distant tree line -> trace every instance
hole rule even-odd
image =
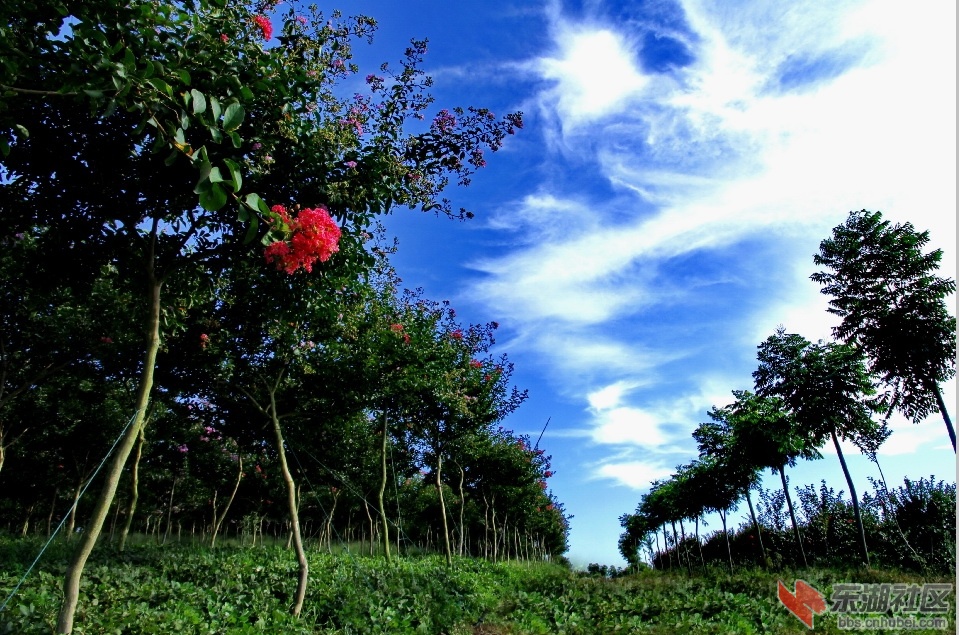
[[[831,298],[829,311],[843,318],[833,333],[836,341],[814,343],[781,327],[758,347],[753,390],[735,390],[733,403],[709,410],[709,421],[700,424],[694,432],[699,458],[679,467],[670,479],[654,482],[633,513],[621,516],[620,551],[630,564],[638,566],[643,549],[656,567],[672,563],[692,569],[697,554],[701,563],[723,556],[730,570],[735,562],[784,563],[807,566],[813,562],[855,559],[868,567],[874,555],[886,564],[943,570],[955,568],[955,484],[919,479],[891,492],[882,477],[870,495],[858,495],[839,440],[852,442],[880,468],[877,451],[890,435],[888,416],[897,411],[917,423],[932,413],[940,413],[955,452],[955,431],[938,387],[955,376],[955,317],[950,315],[944,299],[955,292],[955,280],[936,276],[942,250],[923,252],[929,232],[917,232],[910,223],[892,225],[878,213],[862,210],[851,214],[821,245],[814,263],[828,268],[811,276]],[[790,493],[786,470],[800,460],[817,460],[824,443],[833,444],[849,490],[848,501],[823,484],[818,492],[813,488],[797,489],[800,510]],[[764,491],[758,515],[752,495],[765,468],[779,475],[783,487],[776,495]],[[724,527],[702,543],[698,530],[701,517],[716,511]],[[727,514],[744,502],[748,507],[749,521],[734,532],[727,526]],[[684,522],[694,522],[695,532],[688,536]]]

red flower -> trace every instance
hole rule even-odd
[[[477,368],[477,369],[482,367],[482,363],[480,361],[476,360],[471,360],[470,365],[473,368]]]
[[[463,336],[462,330],[458,329],[457,329],[450,333],[451,337],[456,340],[462,340]]]
[[[100,338],[101,343],[108,344],[112,344],[113,340],[109,337],[104,336]]]
[[[399,332],[403,331],[404,328],[402,324],[397,323],[391,325],[390,328],[393,332]]]
[[[263,252],[267,262],[275,262],[278,269],[291,274],[301,267],[308,272],[312,272],[312,265],[318,260],[324,263],[331,255],[339,250],[338,242],[341,235],[340,229],[324,207],[303,209],[294,220],[283,206],[277,204],[272,210],[289,230],[291,235],[289,241],[277,241],[267,246]]]
[[[221,41],[226,42],[229,40],[228,36],[224,33],[225,34],[220,34],[220,37]]]
[[[261,14],[253,17],[253,20],[259,29],[264,40],[270,40],[272,36],[272,32],[273,28],[269,18]]]

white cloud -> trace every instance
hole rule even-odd
[[[619,463],[608,463],[597,468],[594,475],[596,478],[611,479],[625,486],[638,490],[648,489],[652,481],[668,477],[673,470],[666,467],[652,465],[646,462],[632,461]]]
[[[933,246],[946,248],[942,273],[955,277],[956,69],[955,4],[942,2],[919,7],[884,1],[821,3],[800,8],[779,2],[747,2],[734,10],[691,1],[683,4],[695,37],[687,39],[695,61],[670,77],[642,74],[635,59],[639,50],[617,26],[554,19],[555,52],[527,65],[553,84],[539,96],[539,108],[554,127],[543,134],[577,150],[576,167],[589,166],[616,188],[617,195],[599,201],[564,188],[561,164],[551,170],[557,176],[493,221],[492,228],[513,229],[518,241],[506,255],[472,263],[483,275],[470,291],[519,328],[521,346],[547,359],[567,395],[589,405],[586,433],[594,442],[615,447],[662,447],[676,441],[663,426],[686,422],[691,431],[710,405],[726,404],[748,374],[697,368],[694,350],[708,363],[726,347],[755,347],[780,324],[813,340],[828,338],[835,318],[825,312],[827,299],[808,278],[819,242],[854,209],[879,209],[893,222],[909,221],[933,234]],[[697,254],[714,254],[757,240],[771,246],[761,255],[744,249],[734,266],[756,277],[764,297],[743,297],[741,312],[730,319],[698,304],[691,274],[717,280],[724,274],[682,270],[676,263]],[[718,334],[711,321],[736,319],[724,341],[659,337],[673,325],[656,317],[677,306],[701,312],[702,333]],[[838,67],[793,91],[778,76],[789,62],[834,58]],[[632,459],[604,464],[596,473],[631,486],[647,485],[657,466]],[[898,429],[885,454],[939,443],[923,426]],[[637,387],[673,382],[653,403],[637,401]],[[622,326],[625,319],[641,321],[643,336]],[[682,359],[681,381],[662,373],[676,373]],[[550,154],[548,161],[570,159]]]
[[[571,127],[593,120],[617,109],[631,96],[642,90],[648,81],[637,68],[634,55],[623,36],[607,29],[599,28],[582,28],[560,24],[556,39],[559,52],[558,57],[546,57],[539,61],[539,68],[543,78],[557,83],[555,89],[550,93],[565,122]]]

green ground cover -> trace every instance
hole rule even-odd
[[[342,553],[310,552],[310,586],[303,614],[298,620],[287,613],[295,586],[296,563],[292,553],[279,546],[254,548],[229,545],[215,551],[191,546],[140,544],[119,555],[102,548],[96,552],[82,591],[75,633],[92,635],[146,633],[188,635],[261,633],[304,634],[424,633],[506,635],[534,634],[679,633],[686,635],[713,633],[810,633],[776,598],[776,579],[782,579],[791,589],[795,578],[803,579],[830,597],[833,584],[841,582],[953,582],[953,578],[883,570],[806,569],[771,572],[747,569],[733,574],[718,570],[701,573],[643,571],[639,574],[611,579],[571,571],[559,565],[458,559],[451,568],[438,556],[400,558],[391,565],[379,558]],[[60,586],[71,546],[55,542],[0,616],[0,634],[52,634],[60,601]],[[0,538],[0,601],[6,598],[40,549],[39,541]],[[839,633],[835,615],[826,614],[816,618],[815,633]],[[955,628],[955,600],[950,595],[949,632]]]

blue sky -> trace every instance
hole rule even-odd
[[[410,37],[430,38],[426,67],[435,80],[436,107],[484,105],[498,114],[524,110],[526,127],[493,156],[469,188],[450,192],[454,204],[469,207],[478,217],[464,224],[404,210],[388,218],[387,225],[401,240],[395,263],[405,282],[437,300],[450,299],[464,320],[501,323],[497,347],[516,363],[516,381],[531,397],[505,424],[535,439],[549,418],[541,446],[553,457],[552,488],[573,517],[569,557],[576,563],[624,564],[616,550],[620,515],[633,510],[647,486],[697,455],[691,433],[711,406],[730,403],[732,390],[751,388],[757,345],[781,325],[812,340],[829,337],[834,319],[825,312],[827,299],[809,279],[819,242],[854,209],[880,210],[889,219],[932,231],[932,246],[944,248],[942,274],[956,278],[956,6],[952,1],[903,2],[553,2],[356,0],[340,7],[347,15],[368,14],[380,22],[376,43],[355,48],[362,74],[399,57]],[[900,419],[879,456],[891,486],[906,476],[955,479],[956,462],[941,420],[937,415],[917,426]],[[824,448],[825,459],[788,471],[794,485],[820,482],[846,490],[834,449]],[[860,493],[878,473],[851,445],[847,454]],[[957,404],[954,383],[944,387],[947,404]]]

